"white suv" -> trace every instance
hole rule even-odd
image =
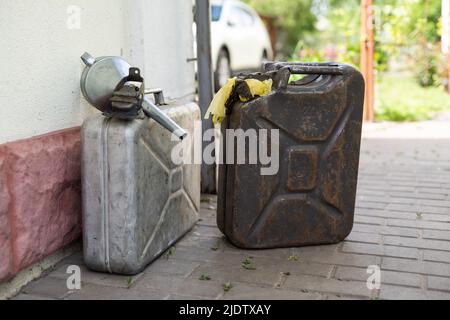
[[[272,52],[270,40],[268,33],[262,21],[258,15],[251,7],[237,0],[211,0],[211,36],[212,58],[214,73],[214,77],[216,90],[225,84],[228,79],[235,73],[246,70],[256,70],[260,68],[263,61],[272,58]]]

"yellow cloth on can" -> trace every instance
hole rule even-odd
[[[264,80],[265,81],[260,81],[256,79],[248,79],[244,81],[247,83],[247,84],[250,90],[252,97],[253,98],[257,96],[261,96],[260,97],[268,95],[271,91],[273,82],[272,79]],[[244,97],[240,96],[240,100],[243,102],[247,102],[248,101],[252,99],[247,99]]]
[[[209,119],[211,114],[213,117],[213,124],[219,124],[223,121],[226,116],[226,104],[232,94],[236,84],[236,78],[231,78],[216,94],[213,99],[205,115],[205,119]],[[253,98],[257,96],[266,96],[271,92],[272,88],[273,81],[270,79],[262,81],[255,79],[247,79],[245,81],[248,87]],[[239,96],[240,100],[244,102],[251,100],[241,96]]]
[[[215,95],[205,115],[205,119],[209,119],[210,115],[213,114],[213,124],[222,123],[226,115],[225,105],[232,93],[236,82],[236,78],[231,78]]]

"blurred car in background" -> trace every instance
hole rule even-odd
[[[216,91],[223,86],[232,75],[241,71],[252,71],[260,69],[262,62],[272,58],[272,51],[270,39],[266,28],[260,17],[251,7],[237,0],[211,0],[211,35],[212,61],[214,73],[214,79]]]

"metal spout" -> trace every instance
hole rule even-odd
[[[144,98],[142,105],[142,109],[148,117],[150,117],[153,119],[165,128],[177,136],[181,141],[187,136],[187,132],[171,119],[154,104],[147,98]]]

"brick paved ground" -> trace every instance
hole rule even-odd
[[[195,229],[176,245],[170,256],[166,254],[140,274],[134,277],[100,274],[89,271],[84,267],[81,254],[77,254],[67,259],[46,276],[28,285],[15,299],[241,299],[450,299],[450,139],[439,134],[436,128],[449,128],[450,123],[444,124],[431,124],[422,131],[416,127],[397,127],[393,128],[367,127],[362,149],[356,213],[354,229],[346,241],[337,245],[260,251],[244,251],[236,249],[225,240],[215,225],[215,198],[205,198],[202,204],[201,220]],[[74,263],[82,267],[82,290],[70,292],[66,287],[66,267]],[[368,265],[378,265],[382,269],[380,290],[369,290],[366,285]],[[256,270],[245,270],[240,263],[247,257],[252,257]],[[225,293],[223,283],[232,283],[232,288]],[[411,137],[393,140],[392,136]],[[211,280],[200,280],[203,275]],[[412,130],[409,135],[405,130]]]

